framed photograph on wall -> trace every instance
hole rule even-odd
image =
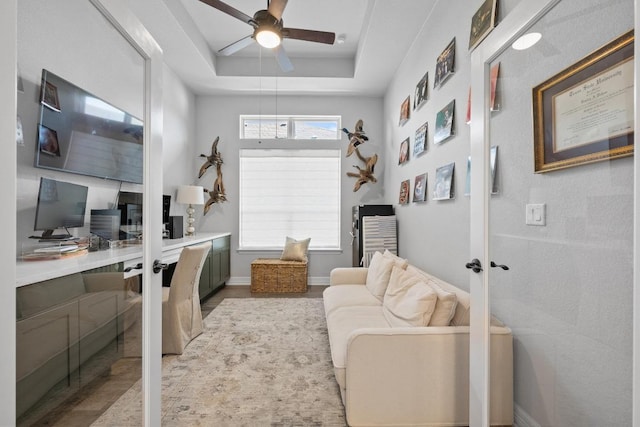
[[[427,185],[427,173],[415,176],[414,187],[413,198],[413,202],[422,202],[426,201]]]
[[[401,182],[399,197],[399,204],[403,205],[409,203],[410,191],[410,180],[405,180]]]
[[[437,113],[436,117],[434,139],[434,144],[439,144],[443,142],[447,139],[454,135],[454,129],[453,125],[454,121],[455,99]]]
[[[408,97],[402,102],[401,107],[399,123],[400,126],[404,125],[409,119],[410,117],[410,96],[406,96]]]
[[[38,142],[39,152],[53,156],[60,157],[60,151],[58,137],[56,131],[45,126],[41,124],[38,125],[39,131]]]
[[[469,50],[471,50],[481,43],[484,38],[492,31],[496,24],[498,4],[497,0],[485,0],[480,7],[475,13],[472,18],[470,31]]]
[[[421,106],[425,104],[428,98],[428,71],[420,80],[417,84],[415,92],[414,99],[413,109],[416,110],[420,108]]]
[[[439,87],[443,84],[446,79],[452,75],[454,71],[455,61],[455,36],[453,39],[438,57],[437,59],[435,76],[434,81],[434,88]]]
[[[400,146],[399,159],[399,165],[406,163],[409,159],[409,138],[406,138],[405,140],[401,142]]]
[[[51,109],[55,111],[60,112],[60,104],[59,100],[57,87],[50,82],[46,81],[41,86],[41,103]]]
[[[437,168],[436,172],[433,196],[433,200],[444,200],[451,199],[455,196],[454,187],[454,181],[453,177],[454,175],[455,161]]]
[[[426,151],[427,146],[427,142],[428,122],[426,122],[416,130],[415,136],[414,149],[413,151],[414,157],[419,155]]]
[[[633,155],[634,149],[634,37],[633,29],[533,88],[534,142],[534,173],[540,173]]]

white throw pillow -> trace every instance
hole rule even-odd
[[[394,254],[387,249],[384,250],[383,256],[390,259],[394,260],[395,265],[405,270],[409,264],[408,260],[400,257]]]
[[[365,284],[368,290],[377,298],[382,301],[388,284],[392,269],[394,265],[394,261],[385,257],[379,252],[375,252],[369,264]]]
[[[307,255],[308,247],[310,242],[310,238],[305,239],[299,241],[287,236],[285,242],[285,246],[280,258],[281,260],[300,261],[307,261]]]
[[[429,326],[449,326],[455,312],[457,304],[457,297],[455,293],[446,291],[436,282],[432,280],[427,280],[426,283],[437,293],[437,300],[435,308],[430,320]]]
[[[392,327],[417,326],[428,326],[436,305],[437,299],[437,293],[419,277],[406,272],[400,268],[393,267],[388,286],[383,299],[383,313],[386,319]]]

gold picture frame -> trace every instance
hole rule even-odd
[[[614,40],[557,74],[533,88],[533,107],[535,174],[591,163],[634,155],[634,92],[633,67],[634,35],[632,30]]]

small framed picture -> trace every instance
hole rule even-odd
[[[454,70],[455,62],[455,36],[453,39],[438,57],[436,65],[436,70],[434,82],[434,88],[439,87],[443,84],[446,79],[453,74]]]
[[[455,99],[437,113],[436,118],[435,130],[434,139],[434,143],[439,144],[443,142],[447,139],[454,135],[454,129],[453,125],[454,121]]]
[[[415,136],[414,149],[413,151],[414,157],[419,155],[426,151],[427,143],[428,122],[426,122],[416,130]]]
[[[60,157],[60,151],[57,133],[56,131],[47,127],[43,125],[39,124],[39,129],[38,146],[41,153],[47,154],[53,156]]]
[[[496,24],[496,20],[498,7],[497,0],[485,0],[478,10],[475,13],[472,18],[470,31],[469,50],[471,50],[481,43],[484,38],[492,31]]]
[[[454,198],[455,193],[454,190],[454,178],[453,180],[455,164],[454,162],[440,167],[436,169],[435,183],[433,197],[434,200],[445,200]]]
[[[16,116],[16,141],[17,145],[19,145],[24,146],[24,142],[23,129],[22,121],[20,116]]]
[[[399,159],[399,163],[397,164],[402,164],[406,163],[409,159],[409,138],[406,138],[405,140],[401,142],[400,146]]]
[[[41,86],[41,103],[46,106],[55,111],[60,111],[60,104],[58,96],[58,91],[56,86],[49,82],[45,81]]]
[[[413,109],[416,110],[420,108],[421,106],[425,104],[428,98],[428,71],[419,81],[416,86],[416,92],[415,90]]]
[[[403,205],[409,203],[410,191],[410,180],[406,180],[401,182],[399,197],[399,204]]]
[[[415,176],[414,187],[413,198],[413,202],[423,202],[426,200],[427,186],[427,173]]]
[[[406,96],[408,97],[402,102],[401,107],[399,123],[400,127],[401,126],[407,122],[409,120],[410,116],[410,96]]]

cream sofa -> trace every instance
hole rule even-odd
[[[345,408],[347,421],[350,426],[451,426],[469,425],[469,294],[410,265],[405,261],[387,252],[374,255],[369,268],[336,268],[330,272],[330,285],[324,292],[323,296],[334,371]],[[513,425],[513,408],[512,335],[510,329],[492,318],[491,335],[491,425]],[[435,300],[429,289],[436,293]]]
[[[52,390],[68,387],[75,389],[84,385],[107,368],[113,360],[123,356],[123,332],[138,322],[141,310],[141,295],[136,291],[139,287],[138,277],[125,279],[123,273],[107,272],[77,273],[17,288],[16,369],[17,416],[21,415]],[[99,354],[99,358],[88,368],[93,356]]]

